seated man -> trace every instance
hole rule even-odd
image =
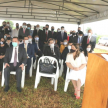
[[[24,48],[25,48],[27,56],[27,64],[26,71],[26,75],[29,76],[29,72],[31,65],[31,58],[34,57],[34,46],[33,45],[29,43],[28,38],[29,37],[24,37],[24,43],[19,45]]]
[[[40,57],[42,56],[42,51],[43,47],[42,49],[42,44],[39,40],[39,36],[37,35],[33,38],[35,39],[34,42],[36,43],[38,50],[36,54]]]
[[[9,47],[6,51],[4,59],[5,66],[3,67],[5,68],[4,71],[5,84],[5,88],[4,90],[6,93],[9,89],[9,80],[10,72],[12,71],[16,71],[17,86],[17,89],[20,93],[21,91],[21,86],[20,88],[21,84],[22,70],[24,69],[24,65],[25,65],[27,61],[27,57],[25,49],[19,46],[19,42],[17,37],[15,37],[12,39],[12,43],[13,47]]]
[[[11,38],[10,34],[7,34],[6,43],[7,46],[10,47],[12,46]]]
[[[55,58],[59,61],[60,55],[59,48],[55,46],[54,45],[54,40],[52,39],[51,38],[48,42],[48,46],[46,46],[44,52],[44,56],[51,56]]]

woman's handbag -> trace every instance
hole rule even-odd
[[[45,73],[52,74],[56,72],[56,66],[55,68],[54,64],[52,64],[50,60],[48,59],[50,58],[46,58],[45,57],[44,62],[40,61],[39,66],[39,70],[41,73]]]

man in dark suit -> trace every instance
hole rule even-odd
[[[3,37],[3,39],[5,34],[9,34],[12,30],[11,29],[6,23],[4,20],[3,24],[4,25],[0,27],[0,37]]]
[[[41,28],[40,30],[40,25],[38,25],[40,24],[36,25],[36,30],[33,31],[33,36],[32,34],[33,40],[35,36],[38,35],[39,37],[40,38],[41,38],[42,32]]]
[[[28,38],[29,37],[24,37],[24,43],[19,45],[24,48],[25,48],[27,56],[27,63],[26,72],[27,78],[29,76],[29,72],[31,65],[31,58],[34,57],[35,52],[34,51],[34,46],[33,45],[29,43]]]
[[[64,80],[66,77],[67,67],[65,62],[66,60],[67,54],[71,52],[71,49],[72,43],[68,43],[70,44],[66,47],[65,48],[62,53],[61,58],[63,59],[64,71],[63,69],[64,75]]]
[[[61,32],[58,32],[57,37],[57,42],[59,46],[59,48],[62,43],[63,45],[63,41],[67,39],[67,34],[64,30],[64,29],[63,25],[61,28]]]
[[[5,67],[4,72],[5,83],[5,87],[4,91],[7,92],[9,89],[9,82],[10,72],[12,71],[16,71],[17,86],[17,89],[20,93],[21,91],[21,86],[20,88],[21,83],[22,71],[24,68],[25,63],[26,65],[27,57],[26,52],[24,48],[20,47],[19,47],[18,43],[19,44],[18,38],[16,37],[15,36],[12,40],[12,43],[13,47],[9,47],[6,51],[4,61],[5,64],[4,69]]]
[[[54,46],[54,40],[52,39],[50,39],[48,43],[48,46],[46,46],[44,52],[44,56],[51,56],[55,58],[59,61],[60,57],[60,52],[58,47]]]
[[[23,23],[22,29],[21,27],[19,30],[18,37],[20,36],[24,36],[22,37],[30,35],[30,30],[26,28],[26,23]]]
[[[91,53],[94,49],[96,45],[96,37],[91,35],[93,34],[91,29],[88,30],[88,35],[86,36],[84,36],[82,43],[82,47],[85,53],[87,46],[87,44],[90,44],[91,46],[91,51],[90,51]]]
[[[51,29],[51,38],[52,38],[56,40],[57,38],[57,34],[54,30],[54,26],[52,26]]]
[[[49,25],[47,23],[46,26],[45,31],[42,32],[42,37],[41,38],[39,37],[42,42],[43,40],[43,42],[45,45],[50,37],[51,39],[51,34],[52,36],[51,31],[47,30],[49,29]]]
[[[76,31],[73,31],[72,36],[69,37],[69,43],[78,43],[78,34],[77,36]]]

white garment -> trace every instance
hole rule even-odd
[[[70,72],[67,77],[69,80],[76,80],[76,82],[79,78],[81,80],[81,84],[82,86],[85,82],[86,74],[86,65],[84,68],[78,71],[72,70],[71,68]],[[73,54],[68,54],[66,59],[66,63],[72,63],[70,64],[74,67],[79,67],[83,64],[86,64],[87,63],[85,57],[83,53],[80,53],[79,57],[77,57],[74,61]]]
[[[18,57],[18,49],[19,47],[18,46],[16,47],[13,47],[12,57],[10,63],[14,63],[15,52],[15,48],[17,49],[17,62],[19,62]]]
[[[18,30],[16,29],[15,28],[12,32],[12,37],[18,37],[19,29]]]

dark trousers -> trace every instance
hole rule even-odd
[[[29,74],[29,72],[31,65],[31,58],[28,58],[27,60],[26,73],[27,74]]]
[[[64,80],[66,78],[67,68],[67,67],[66,63],[63,63],[64,67],[64,71],[63,69],[64,75]]]
[[[18,66],[20,66],[17,62],[17,66],[15,67],[14,68],[13,63],[8,64],[11,66],[9,67],[7,66],[4,70],[4,74],[5,82],[5,86],[9,86],[9,82],[10,74],[11,71],[15,71],[16,72],[17,86],[18,87],[22,86],[21,85],[22,71],[21,67]]]
[[[3,59],[0,59],[0,71],[2,71],[3,67]]]

